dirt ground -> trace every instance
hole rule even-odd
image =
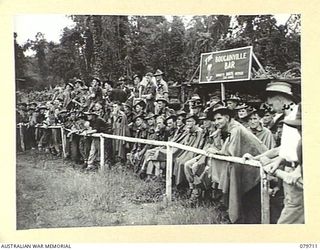
[[[28,151],[17,155],[16,169],[17,229],[73,227],[128,225],[185,224],[223,224],[228,223],[223,212],[217,206],[201,206],[194,208],[186,206],[186,201],[177,200],[169,205],[163,202],[164,183],[152,182],[146,183],[135,176],[131,170],[119,165],[103,173],[99,172],[85,172],[81,170],[81,166],[54,156],[36,151]]]

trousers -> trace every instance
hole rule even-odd
[[[294,185],[290,185],[284,182],[283,181],[284,197],[285,195],[284,202],[284,207],[279,218],[277,223],[280,224],[304,224],[304,208],[303,189],[300,188]],[[285,171],[288,172],[292,172],[294,168],[285,167]]]

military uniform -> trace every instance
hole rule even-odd
[[[282,211],[279,219],[277,223],[280,224],[304,224],[304,200],[303,189],[295,185],[289,184],[283,181],[283,186],[285,198],[284,201],[284,207]],[[302,150],[297,150],[301,145],[301,137],[297,129],[290,127],[286,124],[284,124],[279,155],[286,160],[284,171],[290,173],[297,171],[296,168],[299,164],[298,165],[299,160],[298,156],[301,154]],[[285,117],[285,120],[291,120],[296,119],[297,114],[298,110],[298,106],[294,106],[291,113]],[[300,159],[300,165],[302,163]]]
[[[112,120],[112,124],[113,134],[115,135],[126,136],[130,136],[129,128],[128,125],[127,118],[124,112],[120,111],[116,114],[113,114],[111,118]],[[118,157],[120,160],[125,161],[126,159],[126,149],[128,148],[128,144],[126,141],[120,140],[114,140],[112,141],[113,145],[112,147],[113,151],[113,155],[114,157]]]
[[[131,151],[129,155],[130,161],[131,163],[134,167],[134,171],[137,172],[141,161],[143,156],[143,152],[144,144],[142,144],[137,142],[135,143],[134,143]],[[144,123],[142,123],[138,128],[137,126],[135,132],[134,136],[135,138],[146,139],[147,137],[147,129]]]
[[[151,98],[146,99],[146,104],[147,102],[146,108],[147,112],[154,112],[155,110],[154,104],[156,93],[156,86],[151,80],[150,83],[149,81],[145,87],[144,87],[142,91],[142,95],[147,95],[151,94]]]
[[[156,115],[160,116],[160,115],[164,117],[165,119],[169,117],[174,114],[175,114],[175,111],[174,110],[169,108],[170,107],[164,107],[163,109],[157,111],[159,112],[156,112]]]
[[[174,137],[177,129],[175,128],[170,128],[172,129],[167,129],[166,132],[165,140],[167,141],[171,141]]]
[[[89,154],[88,158],[87,163],[88,164],[87,169],[91,169],[95,167],[95,165],[94,167],[96,161],[99,160],[99,155],[105,152],[100,152],[100,139],[95,137],[93,137],[91,143],[90,151]],[[105,120],[100,117],[96,114],[96,118],[95,119],[90,121],[90,125],[93,130],[96,130],[97,133],[105,133],[107,128],[107,125]]]
[[[156,87],[156,93],[157,97],[159,95],[164,96],[164,95],[169,93],[168,88],[168,84],[162,79],[158,82],[157,80]]]

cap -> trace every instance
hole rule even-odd
[[[178,117],[179,116],[183,116],[184,118],[187,114],[184,110],[180,110],[176,112],[176,116]]]
[[[161,101],[165,102],[167,105],[168,103],[167,97],[166,99],[164,96],[160,96],[160,95],[156,98],[156,102]]]
[[[144,100],[139,98],[137,98],[134,102],[133,108],[134,107],[137,105],[139,105],[143,107],[144,109],[146,106],[146,104]]]
[[[148,120],[152,118],[155,118],[156,115],[154,113],[150,112],[145,116],[145,120]]]
[[[291,84],[290,84],[286,82],[276,81],[277,82],[272,82],[267,84],[266,89],[267,92],[277,92],[288,95],[293,97],[292,88]]]
[[[197,115],[195,114],[188,113],[186,117],[185,116],[185,120],[187,120],[191,118],[193,118],[196,122],[197,124],[199,120],[199,119]]]
[[[164,73],[159,69],[157,69],[154,75],[155,76],[163,75]]]

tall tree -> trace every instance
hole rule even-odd
[[[102,44],[102,16],[97,15],[93,15],[93,16],[88,17],[88,22],[90,30],[92,35],[93,45],[93,58],[92,71],[93,75],[97,76],[101,76],[102,74],[103,63]]]
[[[169,50],[169,57],[168,70],[167,74],[173,79],[177,81],[181,81],[184,80],[185,76],[186,66],[186,62],[185,53],[184,55],[186,45],[185,36],[185,27],[183,22],[182,17],[176,16],[174,16],[171,24],[171,28],[169,36],[170,45]]]
[[[41,82],[42,85],[45,85],[48,77],[49,71],[46,55],[48,51],[48,43],[44,36],[41,32],[38,32],[35,37],[35,40],[31,40],[29,39],[25,45],[25,49],[31,49],[36,52],[35,57],[37,58],[38,66],[40,74]]]
[[[229,33],[230,29],[230,23],[231,17],[223,15],[211,15],[209,16],[193,16],[191,20],[188,25],[186,36],[187,43],[186,54],[189,63],[189,67],[186,71],[187,78],[190,79],[191,76],[195,71],[199,65],[200,57],[201,53],[209,52],[218,50],[216,46],[219,41],[225,39]]]
[[[26,59],[24,53],[24,49],[18,44],[16,39],[17,39],[18,34],[15,32],[14,33],[14,46],[15,64],[15,75],[16,79],[24,78],[26,69]]]
[[[82,78],[81,69],[82,65],[81,62],[82,60],[79,48],[80,44],[83,43],[83,39],[80,35],[80,33],[73,29],[65,28],[62,36],[60,40],[60,44],[49,44],[49,49],[47,59],[48,57],[48,64],[50,67],[50,72],[52,76],[55,81],[61,81],[65,82],[74,77],[78,77]]]
[[[220,49],[225,49],[250,45],[253,46],[253,50],[263,66],[265,66],[272,76],[279,76],[281,72],[285,72],[293,68],[297,68],[297,65],[300,64],[300,36],[299,29],[296,31],[289,30],[287,26],[289,24],[281,25],[277,25],[277,20],[271,15],[251,15],[249,16],[237,16],[236,19],[237,24],[236,28],[237,32],[227,39],[221,41],[216,45]]]

